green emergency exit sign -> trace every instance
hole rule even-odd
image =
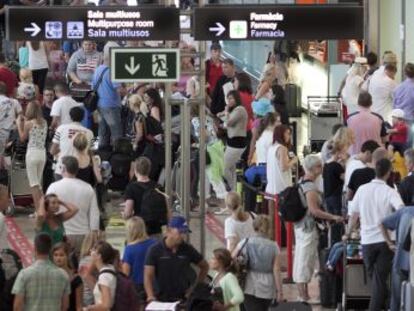
[[[180,72],[180,60],[179,49],[152,49],[130,48],[111,48],[111,61],[110,68],[112,81],[117,82],[175,82],[179,80]]]

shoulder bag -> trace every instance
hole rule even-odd
[[[109,70],[109,67],[108,67],[104,69],[100,75],[96,85],[95,86],[92,90],[88,91],[83,100],[84,104],[85,107],[88,111],[93,112],[97,109],[99,96],[98,93],[98,89],[102,82],[104,75],[107,70]]]

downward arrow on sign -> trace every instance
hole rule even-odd
[[[125,69],[132,75],[134,75],[140,68],[140,64],[137,64],[135,67],[135,59],[132,55],[132,57],[130,57],[130,64],[125,64]]]

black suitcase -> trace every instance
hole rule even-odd
[[[288,113],[290,117],[301,117],[302,108],[301,89],[300,87],[295,84],[286,84],[285,91],[285,96],[287,108]]]
[[[342,297],[342,279],[340,275],[335,272],[332,272],[325,269],[325,266],[330,250],[329,248],[325,248],[320,251],[319,255],[320,261],[319,283],[320,291],[320,299],[322,307],[327,308],[336,308]]]
[[[0,169],[0,184],[6,186],[8,186],[9,182],[8,175],[8,171],[5,169]]]

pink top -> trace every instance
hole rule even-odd
[[[360,111],[354,113],[350,115],[347,120],[347,126],[353,130],[355,137],[355,143],[351,146],[349,151],[350,155],[354,155],[360,152],[361,147],[364,142],[368,140],[373,140],[377,142],[382,146],[382,137],[386,136],[386,130],[384,126],[384,122],[381,116],[373,112],[369,109],[365,109],[360,107]]]

